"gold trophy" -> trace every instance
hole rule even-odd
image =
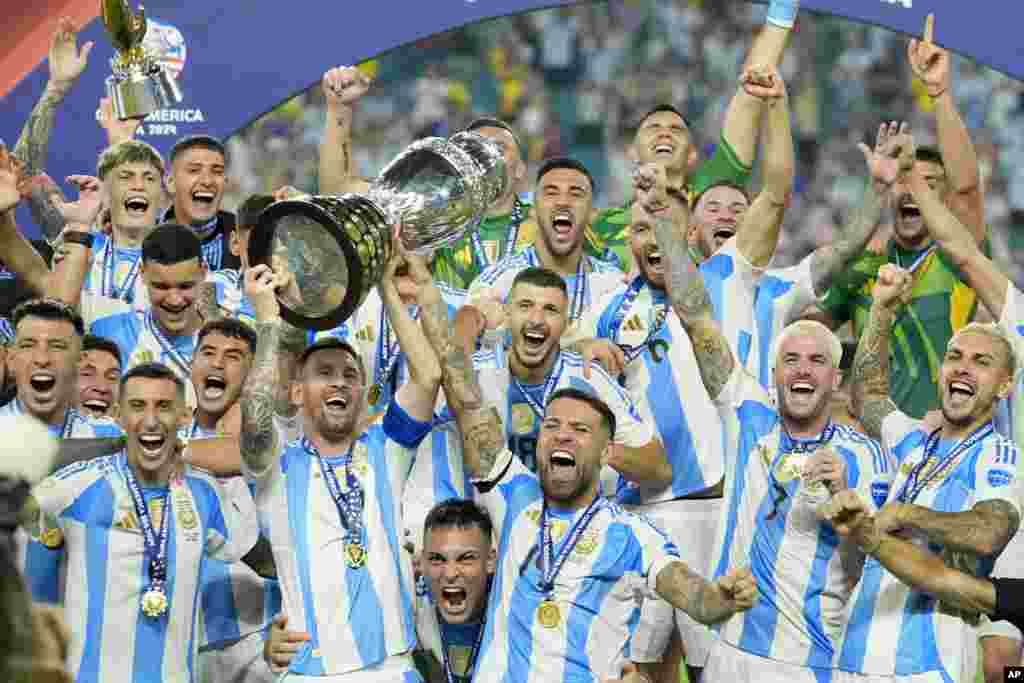
[[[133,13],[125,0],[100,0],[102,17],[107,31],[118,54],[111,61],[113,74],[106,79],[106,89],[112,103],[114,113],[119,119],[142,118],[153,112],[182,101],[182,93],[176,79],[158,59],[142,46],[147,29],[145,10],[140,6],[138,15]]]

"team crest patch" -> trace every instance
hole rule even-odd
[[[870,489],[871,495],[876,507],[881,508],[885,503],[888,497],[890,489],[890,483],[882,481],[872,482]]]
[[[988,482],[992,487],[1001,487],[1009,485],[1013,481],[1014,477],[1013,474],[1008,471],[999,469],[993,469],[989,471],[987,476]]]
[[[783,456],[775,469],[775,477],[781,483],[786,483],[800,478],[803,472],[809,456],[804,453],[790,453]]]
[[[574,550],[576,554],[588,556],[594,553],[597,549],[599,545],[599,534],[595,531],[591,530],[586,532],[580,537]]]
[[[534,431],[535,419],[535,414],[529,404],[525,403],[517,403],[512,406],[511,412],[513,432],[521,435],[530,434]]]

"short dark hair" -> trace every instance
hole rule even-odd
[[[470,122],[465,131],[471,132],[483,128],[498,128],[507,131],[513,139],[519,152],[521,157],[525,157],[525,150],[513,128],[506,122],[497,118],[484,116],[486,117],[479,117]]]
[[[592,193],[596,193],[597,188],[593,177],[584,164],[576,159],[569,157],[556,157],[545,160],[542,164],[536,176],[536,183],[540,183],[541,179],[550,171],[558,169],[569,169],[577,171],[586,176],[591,186]]]
[[[693,196],[691,204],[691,208],[695,209],[705,194],[711,190],[720,187],[727,187],[738,191],[742,194],[749,204],[751,199],[748,189],[741,184],[729,179],[719,179],[710,183]]]
[[[616,418],[614,413],[604,401],[595,394],[583,390],[575,387],[566,387],[556,390],[549,399],[545,408],[558,399],[566,398],[583,402],[587,404],[600,414],[609,431],[610,439],[614,438],[616,426]]]
[[[549,269],[541,267],[528,267],[517,274],[513,281],[509,291],[514,290],[518,284],[528,284],[543,288],[550,288],[559,289],[568,299],[568,289],[564,280],[559,274]]]
[[[260,214],[269,206],[276,201],[272,195],[264,193],[256,193],[248,196],[239,206],[236,211],[236,228],[240,230],[248,230],[255,226]]]
[[[251,353],[255,354],[257,343],[257,334],[249,325],[236,318],[225,317],[205,323],[198,333],[195,348],[198,349],[207,335],[218,333],[229,338],[246,341]]]
[[[83,337],[82,348],[82,352],[91,351],[100,351],[108,353],[117,359],[119,367],[121,366],[121,353],[118,344],[109,338],[91,334],[87,334]]]
[[[486,539],[490,543],[493,531],[493,525],[488,513],[481,506],[469,499],[452,498],[442,501],[431,508],[426,517],[424,524],[424,537],[428,531],[436,529],[470,529],[477,528],[481,530]]]
[[[190,228],[176,223],[164,223],[156,227],[145,238],[142,245],[142,263],[152,262],[164,265],[173,265],[195,259],[203,262],[202,250],[200,240]]]
[[[357,350],[348,342],[336,336],[328,336],[318,339],[304,349],[300,355],[298,361],[299,371],[303,370],[307,361],[315,352],[330,349],[339,349],[346,352],[354,358],[359,368],[364,384],[367,381],[366,370],[361,357]]]
[[[660,104],[647,111],[638,121],[636,127],[638,130],[643,125],[646,120],[655,114],[662,112],[670,112],[675,114],[681,118],[688,130],[691,127],[687,117],[678,109],[674,106],[669,104]]]
[[[186,151],[193,148],[201,148],[211,150],[220,153],[223,158],[226,167],[229,159],[226,146],[219,139],[209,135],[190,135],[181,138],[175,142],[168,155],[169,165],[173,165],[176,158]]]
[[[70,323],[79,337],[85,334],[85,327],[83,318],[73,307],[62,301],[51,298],[39,298],[28,300],[16,306],[11,315],[12,328],[16,331],[22,321],[26,318],[31,317],[54,321],[62,321]]]
[[[931,145],[923,145],[916,148],[915,155],[915,160],[920,161],[934,163],[940,166],[945,172],[945,166],[941,152],[937,146]]]
[[[124,390],[128,381],[134,378],[153,379],[162,379],[172,381],[175,385],[179,398],[183,398],[185,394],[185,385],[182,379],[171,370],[168,366],[158,362],[149,362],[134,366],[121,376],[119,387],[122,391],[121,396],[124,397]]]

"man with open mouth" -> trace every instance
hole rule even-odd
[[[35,600],[54,604],[63,598],[70,637],[68,667],[75,680],[95,682],[116,679],[140,683],[165,680],[196,681],[193,650],[199,630],[198,605],[201,570],[210,559],[236,561],[248,552],[256,539],[251,521],[242,519],[221,499],[217,482],[182,462],[176,432],[187,419],[184,384],[171,369],[156,363],[146,363],[129,370],[121,380],[119,417],[125,429],[126,445],[119,453],[67,466],[35,487],[24,512],[30,539],[26,556],[25,574]]]
[[[488,513],[471,500],[451,499],[437,504],[429,511],[423,524],[425,530],[420,557],[421,580],[417,585],[416,616],[418,651],[425,656],[420,661],[424,677],[431,683],[470,683],[483,636],[488,597],[495,568],[496,556],[492,539],[492,525]],[[263,653],[272,671],[284,672],[294,655],[308,639],[308,634],[286,630],[287,620],[282,616],[276,620]]]
[[[424,315],[424,332],[440,359],[447,403],[456,416],[464,437],[463,460],[479,491],[478,500],[491,515],[498,544],[497,567],[475,679],[518,681],[619,678],[628,663],[623,654],[639,612],[638,593],[650,598],[659,595],[704,623],[718,622],[753,604],[757,588],[750,571],[738,570],[712,585],[679,561],[675,545],[648,521],[625,511],[600,493],[600,472],[605,461],[613,458],[618,416],[593,390],[581,384],[564,386],[543,397],[543,414],[536,451],[536,475],[509,449],[501,412],[483,393],[490,380],[472,366],[446,315]],[[526,273],[541,273],[562,299],[560,306],[524,289],[524,302],[536,297],[535,320],[555,313],[564,325],[565,295],[561,278],[555,273],[533,270]],[[444,313],[436,288],[421,289],[421,307]],[[525,282],[513,286],[513,303],[518,299],[516,292]]]
[[[715,317],[705,278],[677,234],[688,218],[685,207],[669,210],[660,182],[637,180],[637,196],[651,214],[657,245],[665,264],[666,296],[690,340],[700,376],[724,426],[724,460],[723,505],[709,566],[712,577],[748,563],[763,589],[759,600],[749,611],[723,623],[702,675],[711,681],[757,680],[811,683],[830,676],[835,645],[832,640],[833,626],[845,616],[846,600],[857,577],[837,539],[817,517],[817,501],[840,489],[855,488],[884,501],[892,469],[883,450],[866,436],[831,422],[831,395],[840,385],[841,343],[830,330],[815,321],[799,321],[786,327],[771,347],[775,398],[741,365]]]
[[[303,437],[285,445],[274,427],[275,396],[278,373],[277,353],[283,328],[275,289],[283,283],[265,264],[246,269],[245,292],[256,312],[258,340],[255,357],[241,396],[241,453],[245,475],[255,486],[255,499],[272,545],[288,623],[312,635],[289,665],[288,681],[369,680],[395,683],[419,680],[411,656],[415,641],[411,567],[402,545],[401,496],[416,448],[429,432],[440,379],[437,360],[397,292],[396,270],[414,257],[399,251],[388,264],[380,289],[397,337],[409,363],[409,380],[400,387],[381,421],[365,426],[364,415],[368,380],[363,362],[353,347],[335,336],[316,341],[299,356],[299,375],[292,387],[292,399],[301,406]],[[426,269],[421,261],[414,270]]]
[[[79,361],[77,389],[78,393],[77,407],[79,411],[97,418],[104,417],[116,418],[120,380],[122,374],[121,355],[116,343],[103,337],[87,334],[83,339],[81,356]]]

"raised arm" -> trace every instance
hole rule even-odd
[[[319,193],[324,194],[337,194],[349,192],[363,192],[369,187],[365,180],[356,176],[356,170],[352,155],[351,131],[356,103],[367,91],[371,82],[369,78],[355,67],[336,67],[326,72],[321,80],[326,103],[326,121],[320,148],[319,171]]]
[[[705,288],[702,275],[691,257],[685,241],[678,239],[678,226],[686,226],[689,220],[689,208],[683,203],[669,201],[665,189],[664,171],[652,165],[639,168],[634,177],[634,189],[638,202],[642,202],[648,213],[652,215],[657,243],[663,260],[667,262],[666,289],[671,305],[690,337],[698,367],[708,395],[714,400],[719,396],[734,368],[735,360],[727,342],[713,316],[710,296]]]
[[[935,105],[938,144],[946,174],[949,207],[965,227],[979,244],[986,236],[983,199],[977,155],[968,131],[957,109],[951,88],[950,56],[948,51],[934,44],[934,15],[928,14],[922,40],[912,40],[908,47],[908,59],[914,73],[922,82]]]
[[[267,474],[281,453],[274,425],[274,413],[278,380],[278,351],[284,326],[280,316],[280,308],[274,293],[280,281],[266,265],[258,265],[247,269],[244,274],[244,290],[255,311],[258,340],[255,355],[240,397],[242,423],[239,443],[241,458],[248,472],[258,477]]]
[[[435,284],[431,281],[419,289],[418,297],[421,308],[421,322],[426,338],[440,361],[442,381],[448,406],[454,414],[463,437],[463,456],[466,469],[473,478],[484,479],[491,473],[499,455],[506,449],[505,431],[496,408],[486,404],[471,357],[460,341],[460,333],[449,320],[448,307]]]
[[[764,140],[762,159],[763,188],[744,216],[737,235],[737,250],[752,264],[758,267],[766,267],[774,254],[783,218],[792,192],[795,172],[795,161],[786,87],[775,68],[753,66],[746,70],[742,79],[744,89],[767,104],[767,124],[763,132]]]
[[[869,435],[876,439],[881,439],[881,426],[885,417],[898,409],[890,397],[889,338],[895,311],[911,287],[911,278],[908,272],[890,263],[880,268],[872,294],[873,303],[869,313],[869,321],[859,340],[852,368],[853,377],[852,408]]]
[[[880,222],[885,198],[889,189],[900,174],[908,172],[912,164],[912,155],[908,166],[904,152],[912,143],[907,126],[894,121],[879,127],[873,150],[861,142],[858,146],[865,157],[869,178],[861,203],[844,225],[838,239],[832,243],[818,248],[811,255],[811,272],[815,295],[821,297],[826,293],[836,275],[841,272],[854,257],[860,254]]]
[[[731,101],[726,111],[722,131],[722,137],[734,151],[739,161],[749,168],[754,161],[762,107],[761,101],[741,87]],[[779,65],[799,8],[799,0],[770,0],[766,25],[754,40],[744,66],[744,70],[753,65],[775,67]]]
[[[387,265],[380,287],[381,296],[386,308],[388,318],[395,333],[401,350],[405,354],[409,371],[409,379],[399,388],[396,398],[403,409],[412,417],[423,422],[430,422],[441,379],[441,370],[437,357],[416,321],[410,316],[408,308],[402,301],[398,291],[396,271],[403,266],[407,267],[408,275],[418,287],[432,286],[432,277],[422,257],[404,252],[400,245],[400,241],[396,239],[396,253]]]

